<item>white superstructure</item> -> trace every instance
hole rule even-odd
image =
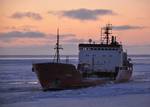
[[[120,66],[121,68],[126,60],[127,63],[127,59],[125,51],[124,53],[123,50],[122,45],[117,42],[115,37],[110,35],[111,34],[111,29],[112,29],[110,24],[109,24],[104,28],[104,35],[100,35],[102,36],[102,43],[97,44],[93,43],[92,44],[90,40],[89,43],[85,44],[79,44],[79,63],[78,67],[79,71],[84,72],[94,72],[92,71],[101,72],[115,72]],[[111,40],[110,37],[110,36],[111,36]]]
[[[79,47],[79,64],[81,64],[85,66],[84,69],[87,69],[89,71],[111,71],[111,72],[115,71],[116,67],[118,67],[122,66],[123,62],[122,58],[123,56],[122,46],[120,45],[110,45],[106,46],[108,45],[96,44],[80,44]]]

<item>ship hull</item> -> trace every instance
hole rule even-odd
[[[73,65],[69,64],[53,63],[39,63],[37,64],[33,64],[33,70],[36,74],[43,89],[44,90],[55,90],[64,89],[68,87],[72,87],[76,85],[81,83],[82,77],[80,73],[78,72],[77,71]]]
[[[120,70],[117,72],[112,73],[106,72],[97,72],[93,74],[88,74],[88,76],[82,73],[82,74],[78,71],[77,70],[74,65],[70,64],[56,63],[36,63],[38,64],[33,64],[33,70],[36,74],[43,90],[43,91],[52,90],[58,90],[73,89],[82,88],[92,86],[94,86],[106,83],[113,80],[113,81],[118,82],[124,82],[129,81],[132,75],[132,70]],[[97,79],[91,80],[87,78],[95,77],[95,75]],[[104,77],[107,77],[107,79],[104,79]],[[103,77],[103,79],[99,79],[102,77]],[[109,78],[111,79],[108,79]]]
[[[117,75],[115,81],[116,82],[126,82],[130,80],[132,76],[132,70],[120,70]]]
[[[117,83],[120,82],[126,82],[130,81],[130,80],[132,76],[133,69],[130,67],[130,69],[126,69],[118,70],[114,72],[98,71],[90,72],[86,72],[82,73],[83,78],[95,77],[98,78],[110,78],[108,79]]]
[[[70,64],[54,63],[39,63],[37,64],[33,64],[33,72],[35,72],[37,76],[43,90],[43,91],[52,90],[61,90],[72,89],[83,88],[91,86],[95,86],[98,85],[103,84],[107,81],[98,79],[91,80],[84,78],[83,78],[81,73],[77,71],[77,70],[74,65]]]

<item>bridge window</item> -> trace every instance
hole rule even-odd
[[[81,50],[83,50],[83,48],[78,48]]]
[[[94,50],[97,50],[97,48],[94,48]]]
[[[89,56],[89,54],[86,54],[86,56]]]

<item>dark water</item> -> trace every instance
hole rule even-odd
[[[73,90],[67,90],[55,92],[43,92],[41,89],[40,85],[34,72],[32,72],[32,63],[41,62],[48,62],[52,60],[51,58],[45,57],[44,58],[22,57],[13,57],[9,58],[5,57],[4,58],[0,58],[0,105],[2,104],[6,104],[18,102],[34,101],[39,99],[50,98],[74,98],[79,97],[77,98],[84,97],[95,97],[116,96],[120,95],[139,94],[149,94],[150,96],[150,56],[131,56],[133,64],[134,64],[134,71],[133,76],[131,81],[127,83],[113,84],[114,83],[106,84],[101,86],[91,87],[83,89]],[[68,61],[71,63],[76,65],[78,63],[78,59],[74,57],[73,57]],[[63,59],[63,62],[65,62],[65,59]]]

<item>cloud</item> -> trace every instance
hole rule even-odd
[[[41,32],[36,31],[38,32],[29,31],[31,32],[23,32],[17,31],[13,31],[11,32],[0,33],[0,40],[8,41],[13,39],[20,38],[42,38],[46,36],[47,35]]]
[[[69,44],[67,43],[72,43],[85,42],[85,40],[83,39],[78,39],[75,34],[68,33],[66,34],[60,34],[60,38],[59,36],[60,40],[60,42],[62,43]],[[56,40],[56,35],[52,34],[49,34],[51,39]]]
[[[113,26],[111,27],[115,30],[127,30],[134,29],[132,30],[137,29],[142,29],[146,28],[142,26],[138,26],[126,25],[122,25],[120,26]]]
[[[6,26],[1,28],[3,29],[17,31],[27,31],[25,32],[30,31],[36,30],[37,27],[32,25],[25,25],[21,26]]]
[[[22,19],[28,17],[26,18],[30,18],[36,20],[42,20],[43,19],[41,15],[39,13],[29,12],[15,12],[17,13],[13,13],[10,17],[11,18],[18,19]]]
[[[5,47],[18,46],[33,46],[38,45],[39,47],[40,43],[42,45],[46,45],[55,44],[56,42],[56,34],[47,34],[42,32],[36,31],[13,31],[9,32],[1,32],[0,35],[0,47],[4,47],[7,46]],[[76,35],[69,33],[65,34],[63,34],[61,35],[60,33],[60,43],[65,44],[78,42],[77,37],[76,39]]]
[[[75,38],[76,38],[76,35],[74,34],[69,33],[65,34],[59,34],[60,43],[61,42],[62,42],[68,39]],[[50,33],[45,36],[46,39],[50,39],[52,41],[56,42],[56,38],[57,40],[56,35],[58,34],[54,34]]]
[[[56,34],[51,34],[53,33],[48,34],[42,33],[44,32],[34,31],[12,31],[10,32],[4,32],[2,33],[1,31],[0,35],[0,39],[4,39],[8,38],[6,39],[19,38],[45,38],[54,39],[52,40],[56,39]],[[60,33],[60,39],[64,39],[64,40],[69,38],[73,38],[77,35],[73,34],[70,33],[70,34],[69,34],[69,33],[67,34],[63,34],[61,35]]]
[[[74,34],[72,34],[70,33],[69,35],[69,33],[67,34],[63,34],[59,36],[62,38],[73,38],[77,35]]]
[[[64,42],[69,43],[82,43],[86,41],[87,40],[75,38],[69,38],[71,39],[64,40]]]
[[[115,15],[117,14],[112,11],[113,10],[103,9],[96,9],[92,10],[84,8],[80,8],[82,9],[77,9],[65,11],[54,12],[52,11],[47,13],[52,14],[59,15],[64,17],[73,18],[71,19],[86,20],[97,20],[100,16],[109,15]]]
[[[8,32],[0,33],[0,47],[17,47],[32,46],[41,46],[49,44],[50,44],[54,41],[52,39],[48,38],[48,35],[42,32],[36,31],[23,32],[19,31],[11,31],[13,32]]]

